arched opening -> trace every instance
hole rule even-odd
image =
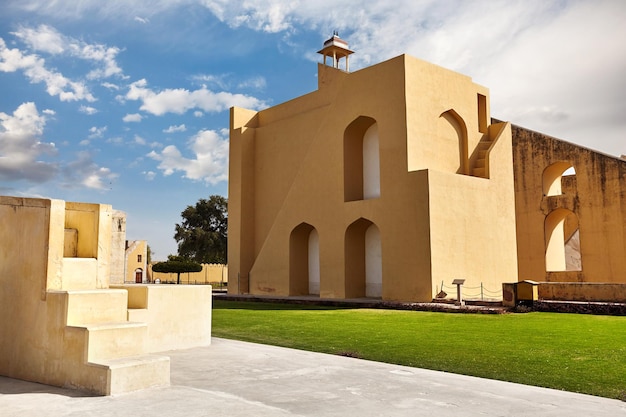
[[[545,220],[544,224],[546,251],[546,271],[550,272],[563,271],[582,271],[582,261],[580,247],[580,235],[578,218],[576,214],[567,209],[559,208],[549,213]]]
[[[439,145],[442,146],[441,153],[442,161],[449,161],[440,169],[462,174],[469,175],[468,146],[468,138],[467,127],[464,121],[458,113],[452,109],[440,114],[440,118],[446,121],[447,129],[443,126],[443,139],[446,139]]]
[[[361,218],[352,223],[346,230],[345,239],[345,288],[346,298],[365,297],[382,297],[382,256],[380,232],[377,226],[369,220]]]
[[[319,244],[319,235],[316,229],[314,228],[309,232],[308,243],[308,275],[309,295],[320,295],[320,267]]]
[[[378,125],[375,123],[370,126],[364,134],[362,151],[363,155],[363,198],[366,199],[376,198],[380,197],[380,172],[379,149]]]
[[[374,118],[360,116],[351,123],[344,132],[344,201],[353,201],[380,197],[380,171],[378,126]]]
[[[135,270],[135,283],[142,283],[143,281],[143,272],[142,268],[138,268],[136,269]]]
[[[320,285],[319,236],[317,230],[309,224],[302,223],[293,229],[290,236],[289,257],[289,295],[319,295]]]
[[[576,173],[572,163],[560,161],[552,164],[544,170],[542,178],[543,194],[546,196],[554,196],[561,195],[563,192],[562,180],[564,176],[568,177],[575,176]]]
[[[365,269],[366,297],[372,297],[377,298],[382,297],[382,257],[380,232],[378,228],[375,224],[371,224],[366,230],[365,235]]]

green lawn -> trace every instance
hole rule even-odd
[[[213,336],[328,353],[348,355],[371,360],[496,379],[626,400],[626,317],[541,313],[489,315],[362,309],[347,309],[215,300],[213,314]]]

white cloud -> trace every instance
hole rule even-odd
[[[63,35],[54,28],[50,26],[42,24],[36,28],[24,27],[20,27],[18,31],[11,33],[28,45],[32,50],[40,52],[45,52],[53,55],[64,54],[96,63],[100,66],[87,74],[87,78],[94,79],[107,78],[113,76],[118,76],[124,78],[123,73],[116,61],[116,57],[120,50],[118,47],[111,47],[101,44],[91,44]]]
[[[52,96],[58,96],[61,101],[74,101],[78,100],[95,101],[95,99],[84,83],[71,81],[59,73],[48,70],[45,66],[45,60],[35,55],[24,54],[18,48],[11,49],[7,48],[5,41],[0,37],[0,71],[5,72],[14,72],[20,69],[32,83],[45,83],[48,94]]]
[[[104,134],[107,130],[107,126],[98,127],[94,126],[89,129],[89,136],[87,136],[91,139],[104,137],[103,136]]]
[[[98,113],[98,110],[95,108],[90,106],[82,105],[81,105],[79,109],[79,111],[88,115],[92,115]]]
[[[105,82],[101,83],[102,86],[110,90],[118,90],[121,88],[117,85],[109,82]]]
[[[106,139],[106,142],[111,144],[120,145],[124,143],[124,141],[122,137],[117,136]]]
[[[124,116],[122,120],[125,122],[140,122],[142,119],[143,118],[141,114],[137,113],[133,113],[135,114],[127,114]]]
[[[142,24],[146,24],[149,23],[149,19],[140,17],[139,16],[135,16],[133,19],[133,20]]]
[[[60,33],[50,26],[45,25],[41,25],[36,29],[22,27],[16,32],[11,33],[29,45],[33,50],[53,54],[59,54],[65,52],[65,39]]]
[[[147,143],[145,139],[138,135],[135,135],[134,138],[134,143],[140,145],[146,145]]]
[[[54,156],[57,152],[55,144],[50,142],[46,143],[41,141],[46,121],[45,116],[39,114],[35,104],[31,102],[27,102],[20,105],[11,115],[0,112],[0,180],[26,180],[36,182],[44,182],[56,174],[58,167],[55,163],[47,162],[38,159],[44,155]]]
[[[233,2],[226,0],[204,0],[203,4],[221,20],[226,22],[233,27],[246,26],[256,30],[260,30],[272,33],[282,31],[291,28],[298,19],[298,9],[307,9],[308,3],[312,3],[321,4],[320,7],[325,7],[329,14],[337,2],[331,2],[327,3],[323,1],[313,2],[283,1],[272,1],[252,0],[244,2]]]
[[[156,173],[152,171],[144,171],[142,173],[147,181],[152,181],[156,177]]]
[[[257,77],[250,78],[243,81],[239,83],[237,87],[240,89],[249,89],[249,88],[257,90],[263,90],[267,87],[267,82],[265,78],[261,76],[257,76]]]
[[[93,161],[92,156],[88,151],[82,151],[77,153],[77,159],[69,163],[63,168],[64,180],[62,185],[66,188],[77,188],[81,186],[92,189],[103,190],[111,189],[113,182],[119,175],[111,172],[109,168],[99,166]]]
[[[183,156],[176,146],[170,145],[164,148],[161,152],[151,151],[147,156],[159,162],[158,168],[163,171],[163,175],[168,176],[177,171],[183,172],[183,177],[194,180],[203,181],[209,184],[216,184],[222,181],[226,181],[228,176],[228,141],[226,137],[213,130],[201,130],[188,141],[188,147],[194,155],[191,159]]]
[[[41,112],[47,115],[51,115],[52,116],[56,114],[57,113],[53,110],[49,109],[45,109]]]
[[[171,133],[180,132],[184,132],[187,130],[185,124],[183,124],[176,126],[174,125],[170,126],[166,129],[163,130],[164,133]]]
[[[226,81],[228,75],[224,74],[219,75],[209,74],[199,74],[192,77],[192,80],[200,84],[207,84],[211,86],[214,86],[220,89],[229,89],[229,82]]]
[[[213,92],[209,90],[204,86],[200,89],[192,91],[180,88],[178,89],[166,89],[156,93],[148,88],[145,78],[131,84],[125,98],[129,100],[140,100],[142,104],[139,109],[158,116],[168,113],[182,114],[189,110],[196,108],[200,109],[206,112],[221,112],[233,106],[237,106],[252,109],[260,109],[267,106],[264,102],[254,97],[241,94],[235,94],[227,92]]]
[[[202,111],[201,111],[194,111],[193,115],[195,115],[193,116],[199,118],[205,115],[204,114]]]

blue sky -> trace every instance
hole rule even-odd
[[[468,75],[491,90],[491,116],[616,156],[626,153],[626,2],[620,0],[578,1],[554,0],[463,0],[334,1],[274,0],[237,2],[225,0],[164,0],[142,1],[114,0],[4,0],[0,6],[0,194],[105,203],[128,213],[127,238],[148,240],[159,260],[176,251],[173,229],[185,207],[213,194],[227,195],[228,119],[231,105],[260,110],[317,89],[315,52],[336,29],[356,52],[349,63],[352,71],[406,53]]]

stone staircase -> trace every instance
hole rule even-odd
[[[488,163],[488,153],[494,141],[488,140],[487,135],[481,139],[477,146],[477,158],[474,165],[472,169],[472,175],[478,177],[485,178],[489,178]]]
[[[91,391],[103,395],[109,395],[151,387],[169,385],[170,367],[169,357],[146,354],[147,323],[127,321],[128,307],[128,294],[126,290],[114,289],[92,289],[90,290],[72,290],[48,291],[47,302],[58,311],[57,331],[63,335],[64,355],[62,359],[66,375],[64,386]]]

